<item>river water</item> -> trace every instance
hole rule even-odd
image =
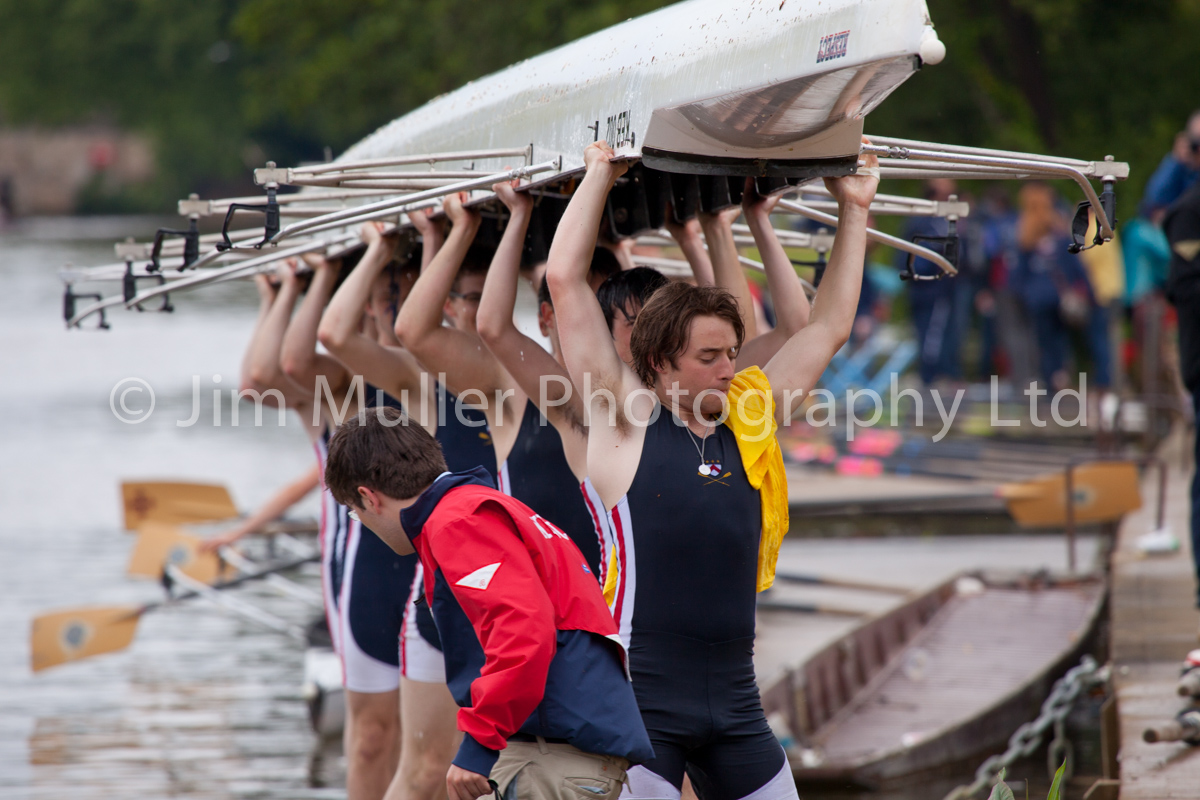
[[[121,529],[118,484],[128,478],[196,480],[226,484],[241,508],[252,508],[313,462],[306,436],[296,423],[280,429],[268,413],[267,424],[211,425],[212,387],[236,388],[239,362],[257,310],[255,292],[247,283],[175,298],[175,315],[116,311],[108,331],[66,331],[61,320],[61,286],[56,271],[65,263],[84,265],[112,262],[111,241],[129,234],[152,234],[155,219],[34,220],[0,231],[0,364],[0,510],[0,798],[193,797],[197,798],[341,796],[342,770],[337,754],[319,763],[315,782],[310,756],[314,745],[300,693],[302,652],[294,643],[194,601],[143,616],[132,646],[123,651],[31,674],[28,635],[31,616],[46,610],[77,606],[140,603],[162,598],[160,587],[123,576],[134,538]],[[108,402],[113,385],[126,378],[141,378],[156,392],[154,413],[139,425],[116,420]],[[307,622],[308,611],[260,586],[242,595],[290,621]],[[193,375],[202,376],[204,410],[198,423],[188,428],[175,425],[190,415]],[[296,512],[310,517],[317,509],[311,497]],[[137,408],[144,395],[133,394],[127,407]]]

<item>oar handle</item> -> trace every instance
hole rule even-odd
[[[300,641],[305,641],[305,634],[299,627],[263,610],[252,604],[248,603],[188,576],[173,564],[168,564],[165,569],[166,574],[174,581],[186,587],[197,594],[245,618]]]

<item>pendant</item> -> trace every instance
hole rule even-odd
[[[698,468],[698,472],[701,476],[708,477],[711,475],[709,464],[701,463]]]

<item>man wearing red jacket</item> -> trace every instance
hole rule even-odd
[[[382,407],[362,412],[339,427],[329,443],[325,480],[331,492],[400,555],[417,551],[424,566],[425,592],[442,640],[448,685],[459,706],[458,726],[465,736],[447,776],[449,800],[473,800],[492,791],[489,775],[504,798],[547,798],[617,800],[628,767],[654,757],[634,698],[616,626],[587,562],[568,536],[520,502],[496,490],[486,469],[449,474],[437,441],[395,409]]]

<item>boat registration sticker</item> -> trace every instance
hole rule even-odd
[[[822,37],[816,60],[817,64],[846,56],[847,52],[848,38],[851,31],[847,30]]]

